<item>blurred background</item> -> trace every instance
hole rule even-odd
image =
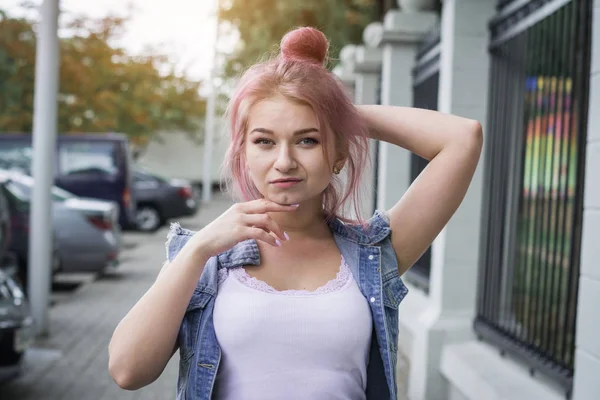
[[[165,260],[164,245],[169,224],[176,220],[188,229],[200,229],[233,204],[220,190],[220,164],[227,146],[227,123],[222,117],[238,76],[250,65],[277,51],[281,36],[296,26],[315,26],[331,40],[329,69],[342,81],[355,103],[421,107],[477,119],[484,127],[485,146],[481,161],[463,204],[423,257],[402,277],[411,291],[398,309],[399,340],[397,344],[399,399],[423,400],[560,399],[589,400],[600,398],[600,313],[600,120],[594,110],[600,109],[600,0],[193,0],[149,1],[0,0],[0,399],[162,399],[175,397],[178,355],[154,384],[133,393],[120,390],[109,376],[107,346],[115,326],[152,283]],[[362,183],[362,217],[392,206],[428,163],[403,149],[371,140],[371,161]]]

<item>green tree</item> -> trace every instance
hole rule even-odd
[[[283,35],[289,30],[299,26],[312,26],[323,31],[330,41],[330,56],[335,63],[341,49],[345,44],[362,42],[362,33],[367,24],[382,17],[386,10],[394,6],[386,0],[290,0],[286,1],[274,0],[222,0],[219,19],[238,33],[240,40],[235,50],[227,59],[224,70],[225,77],[237,76],[250,65],[258,61],[267,53],[277,51],[277,47]]]
[[[32,24],[23,19],[12,19],[0,10],[0,131],[11,130],[20,131],[24,128],[31,129],[33,113],[33,85],[35,54],[35,34]]]
[[[135,143],[145,145],[152,134],[160,130],[173,129],[195,132],[205,111],[205,101],[199,94],[201,83],[176,73],[172,64],[165,56],[153,51],[143,56],[132,56],[111,44],[122,33],[126,19],[113,17],[96,20],[75,17],[64,29],[68,34],[60,40],[61,51],[58,129],[60,133],[77,132],[101,132],[114,131],[129,134]],[[23,18],[10,18],[0,13],[0,131],[32,131],[35,48],[34,23]]]

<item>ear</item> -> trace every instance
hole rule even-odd
[[[334,166],[336,166],[340,168],[341,169],[343,168],[347,160],[347,157],[343,156],[338,156],[340,157],[337,157],[334,163]]]

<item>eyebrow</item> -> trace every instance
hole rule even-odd
[[[316,128],[304,128],[306,129],[301,129],[294,132],[293,135],[296,136],[308,133],[316,132],[320,131]],[[255,128],[249,133],[254,133],[254,132],[274,135],[274,132],[268,129],[262,128]]]

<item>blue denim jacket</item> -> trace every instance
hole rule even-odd
[[[373,334],[367,374],[367,400],[396,399],[397,386],[395,378],[396,374],[398,327],[398,306],[408,291],[398,274],[398,265],[390,239],[390,227],[386,215],[377,211],[368,222],[366,229],[353,225],[345,224],[335,218],[329,224],[338,248],[352,271],[354,278],[370,306],[373,322]],[[256,241],[248,240],[238,244],[231,249],[209,260],[206,265],[189,304],[180,328],[177,342],[180,353],[180,359],[177,400],[211,400],[221,355],[213,324],[213,312],[218,286],[218,269],[260,264],[259,251]],[[194,233],[173,223],[167,241],[167,258],[171,262]]]

